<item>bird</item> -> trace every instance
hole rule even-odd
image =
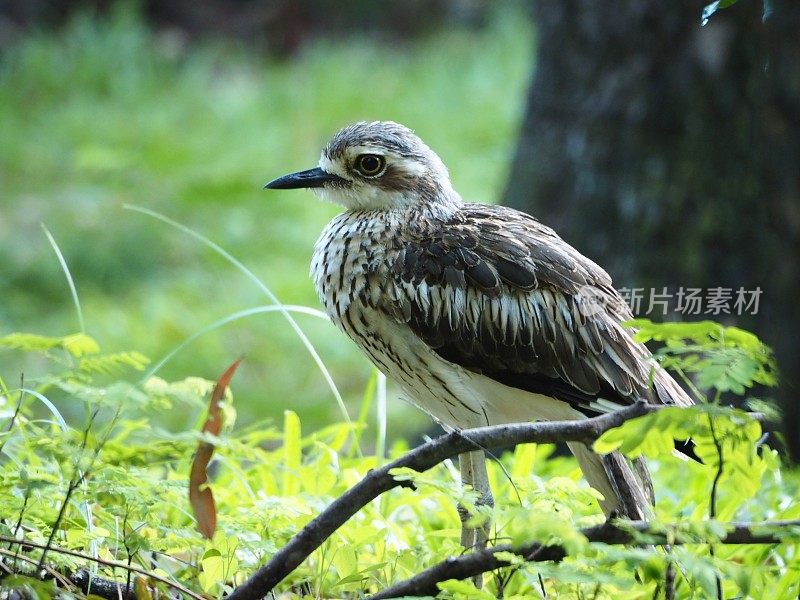
[[[278,177],[264,187],[277,190],[305,188],[345,209],[326,225],[314,247],[310,274],[327,315],[388,378],[398,383],[406,398],[448,429],[457,431],[473,427],[544,420],[576,420],[607,413],[640,401],[655,404],[689,406],[693,400],[622,323],[634,317],[607,272],[529,214],[502,205],[466,203],[454,189],[444,162],[409,127],[390,121],[362,122],[343,127],[325,146],[316,167]],[[642,519],[650,514],[654,491],[643,459],[630,463],[616,451],[601,457],[582,443],[568,443],[587,481],[604,496],[598,503],[605,515]],[[462,479],[480,489],[486,503],[492,503],[481,450],[461,456]]]

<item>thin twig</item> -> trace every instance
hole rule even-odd
[[[111,600],[135,600],[135,594],[133,587],[129,586],[123,589],[120,583],[91,575],[88,571],[81,569],[66,577],[51,567],[46,566],[42,569],[60,583],[62,587],[66,590],[76,587],[85,593]],[[5,549],[0,549],[0,554],[11,557],[15,560],[25,562],[32,565],[34,569],[38,568],[38,561],[23,555],[17,555]],[[41,578],[40,571],[36,571],[36,576]],[[9,574],[14,572],[6,568]]]
[[[97,410],[91,416],[83,432],[83,438],[79,450],[79,455],[75,465],[75,471],[70,479],[66,493],[55,521],[52,526],[48,540],[39,559],[38,570],[43,568],[48,550],[52,543],[65,514],[71,497],[74,492],[81,484],[83,480],[84,474],[81,470],[80,465],[81,456],[87,447],[89,434],[92,426],[97,415]],[[90,463],[90,469],[97,455],[96,450]]]
[[[30,498],[31,490],[31,486],[26,486],[24,491],[23,502],[13,532],[15,538],[19,533],[19,531],[22,526],[22,521]],[[8,547],[10,551],[12,546],[10,544]],[[18,547],[17,552],[20,551]]]
[[[724,464],[723,461],[723,449],[715,431],[713,415],[708,414],[707,417],[709,421],[710,430],[718,457],[718,466],[712,484],[710,492],[709,515],[709,519],[715,519],[717,514],[716,507],[718,484],[722,476]],[[715,573],[715,579],[717,596],[717,600],[723,600],[723,595],[721,579],[718,573]],[[715,548],[713,543],[709,547],[709,553],[711,557],[715,557]]]
[[[5,549],[0,548],[0,554],[11,558],[15,561],[21,561],[32,565],[35,570],[38,566],[38,560],[23,555],[19,555]],[[52,577],[60,582],[66,588],[68,588],[71,582],[65,578],[59,573],[53,569],[46,566],[45,569]],[[3,567],[8,567],[4,563]],[[37,571],[37,576],[41,572]]]
[[[6,433],[10,433],[12,431],[21,409],[25,394],[24,385],[24,374],[20,374],[20,385],[19,396],[14,412],[11,417],[6,428]],[[1,452],[8,438],[4,437],[2,441],[0,441],[0,450]]]
[[[126,504],[122,527],[122,531],[123,545],[126,551],[127,563],[128,567],[132,564],[133,556],[128,543],[127,530],[127,523],[129,511],[129,505]],[[129,569],[126,574],[126,589],[129,589],[131,585],[131,577],[132,573]]]
[[[190,590],[182,585],[158,575],[153,572],[117,561],[103,559],[76,551],[50,545],[48,551],[79,558],[99,564],[113,569],[116,568],[128,570],[164,584],[196,600],[206,600],[203,596]],[[46,544],[22,539],[17,539],[4,535],[0,535],[0,542],[6,542],[45,550]]]
[[[497,558],[498,553],[511,552],[530,562],[551,561],[561,561],[568,553],[559,545],[544,546],[536,541],[516,548],[506,544],[447,559],[405,581],[396,584],[371,596],[369,600],[382,600],[404,596],[434,596],[440,591],[437,584],[450,579],[467,579],[477,574],[510,565],[507,561]],[[589,542],[600,542],[610,544],[628,544],[636,541],[639,534],[649,536],[653,544],[707,544],[708,540],[699,540],[695,537],[682,536],[680,532],[670,533],[673,528],[680,528],[680,524],[662,526],[657,529],[645,521],[619,522],[610,521],[600,525],[580,530]],[[778,534],[773,530],[800,527],[799,520],[755,523],[734,523],[724,524],[729,532],[717,542],[723,544],[777,544],[788,539]],[[761,529],[769,529],[770,533],[757,533]]]

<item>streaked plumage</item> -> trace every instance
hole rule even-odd
[[[613,410],[641,399],[655,403],[687,405],[692,401],[620,323],[632,317],[606,272],[529,215],[506,207],[464,203],[452,188],[443,162],[413,132],[393,122],[357,123],[338,132],[322,153],[319,168],[275,180],[270,187],[312,187],[323,197],[343,205],[347,210],[332,220],[316,243],[310,272],[328,314],[387,376],[398,382],[413,402],[447,427],[462,428],[519,421],[576,419]],[[581,444],[570,445],[590,483],[604,494],[603,509],[643,517],[648,495],[620,455],[613,454],[602,460]]]

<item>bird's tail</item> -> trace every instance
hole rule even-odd
[[[586,479],[591,486],[602,493],[604,499],[600,501],[600,506],[607,517],[613,514],[635,520],[645,520],[652,516],[654,499],[653,489],[648,469],[643,459],[637,459],[631,463],[618,450],[602,456],[594,452],[585,444],[574,442],[567,444],[575,456]]]
[[[647,464],[642,457],[630,461],[617,451],[602,456],[595,453],[585,444],[569,443],[570,449],[575,456],[585,477],[591,486],[601,492],[605,498],[599,503],[606,516],[613,514],[637,520],[645,520],[653,515],[654,491]],[[684,406],[690,406],[695,403],[694,399],[686,393],[670,374],[659,365],[655,365],[652,375],[655,394],[651,401],[658,404]],[[691,449],[690,440],[686,447]]]

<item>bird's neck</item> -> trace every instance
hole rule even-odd
[[[424,218],[432,223],[449,221],[461,208],[464,203],[459,194],[450,188],[449,190],[437,195],[433,200],[429,200],[420,203],[414,207],[415,211],[408,217]],[[413,218],[408,221],[413,223]]]
[[[342,213],[348,218],[365,219],[372,222],[377,226],[382,225],[387,225],[401,229],[412,223],[429,223],[434,224],[448,221],[460,210],[464,203],[458,193],[451,189],[442,191],[434,196],[424,196],[412,202],[389,208],[375,209],[351,208]]]

